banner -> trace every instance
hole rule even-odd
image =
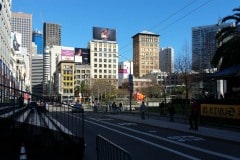
[[[222,118],[223,118],[240,119],[240,106],[236,105],[228,105],[212,104],[201,104],[201,116],[217,117]]]

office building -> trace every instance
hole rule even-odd
[[[151,73],[151,71],[155,70],[159,70],[159,35],[151,32],[145,31],[138,33],[132,37],[133,39],[133,74],[136,78],[140,78],[145,75]]]
[[[29,81],[29,84],[27,84],[26,85],[26,81],[24,81],[25,84],[22,86],[27,86],[27,88],[22,88],[23,90],[28,89],[30,92],[31,90],[31,79],[32,74],[31,70],[32,66],[31,67],[32,55],[32,16],[33,15],[20,12],[16,13],[12,12],[11,15],[11,31],[15,34],[21,34],[21,40],[20,38],[21,43],[19,47],[20,47],[21,50],[16,50],[16,47],[14,50],[20,54],[24,55],[29,58],[28,59],[26,67],[26,71],[24,77],[28,77]]]
[[[219,26],[217,25],[212,25],[193,27],[192,30],[192,70],[196,71],[200,71],[208,69],[212,69],[211,62],[212,59],[216,51],[217,42],[216,38],[216,34],[219,29],[224,26],[230,24],[227,24]]]
[[[46,21],[43,25],[43,33],[44,43],[44,47],[49,46],[58,45],[56,46],[61,46],[61,26],[60,24],[52,23],[46,23]]]
[[[163,72],[172,73],[174,73],[174,49],[172,47],[168,47],[166,48],[160,48],[159,59],[160,70]]]
[[[42,84],[43,80],[43,55],[36,54],[32,56],[32,92],[34,95],[38,95],[42,96],[43,88]]]
[[[91,80],[92,79],[93,81],[98,79],[105,80],[112,86],[113,86],[118,89],[118,44],[116,41],[116,30],[107,28],[93,27],[93,40],[89,42],[90,56]]]

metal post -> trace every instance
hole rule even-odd
[[[130,62],[130,69],[129,80],[129,84],[130,98],[130,114],[132,111],[132,99],[133,85],[133,77],[131,71],[131,60]]]

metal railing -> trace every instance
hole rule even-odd
[[[49,102],[43,97],[36,97],[35,105],[32,105],[29,100],[24,100],[22,105],[20,105],[19,97],[29,93],[10,87],[1,85],[3,87],[8,90],[9,95],[4,93],[0,94],[0,142],[0,159],[19,159],[20,149],[24,145],[26,152],[27,159],[77,159],[83,159],[85,147],[84,136],[84,112],[82,111],[73,114],[73,107],[62,105],[57,106],[57,103],[53,102]],[[34,94],[30,96],[34,99]],[[41,105],[40,101],[45,105]],[[14,93],[11,96],[10,93]]]
[[[109,140],[104,137],[100,135],[97,135],[96,140],[97,159],[98,160],[132,160],[131,156],[130,155],[127,151],[116,144],[115,144]]]

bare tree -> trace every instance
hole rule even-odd
[[[185,88],[185,97],[187,101],[189,98],[189,90],[190,86],[189,84],[191,76],[189,76],[192,68],[192,62],[191,53],[191,49],[187,42],[185,42],[184,47],[183,45],[182,51],[178,58],[177,57],[175,65],[177,71],[178,70],[182,80],[186,87]]]

